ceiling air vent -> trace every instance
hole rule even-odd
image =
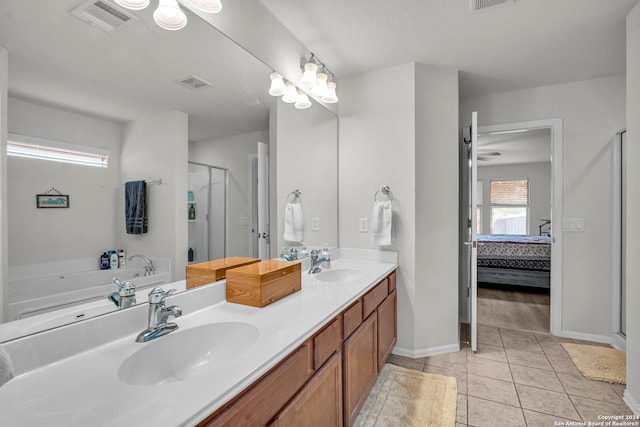
[[[201,88],[213,86],[210,83],[198,77],[192,75],[186,77],[182,79],[176,80],[176,83],[180,85],[188,88],[194,90],[203,89]]]
[[[509,3],[513,3],[514,0],[471,0],[471,12],[477,12],[491,7]]]
[[[74,16],[91,25],[108,33],[113,33],[129,23],[137,20],[137,18],[121,8],[104,0],[89,0],[69,12]]]

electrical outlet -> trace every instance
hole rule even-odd
[[[320,227],[320,222],[319,218],[312,218],[311,223],[311,230],[314,231],[319,231]]]
[[[359,221],[359,230],[361,233],[365,233],[368,232],[368,218],[360,218]]]

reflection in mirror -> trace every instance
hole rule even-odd
[[[227,183],[223,255],[251,255],[255,241],[252,200],[249,171],[259,142],[269,143],[269,137],[278,133],[269,127],[269,109],[273,102],[267,92],[270,69],[185,8],[190,23],[180,31],[165,31],[153,23],[152,10],[130,12],[131,21],[112,32],[105,32],[69,14],[73,8],[94,4],[75,0],[36,0],[0,3],[0,46],[8,50],[8,132],[109,150],[109,168],[96,168],[12,157],[7,162],[9,228],[2,231],[8,236],[9,301],[5,301],[3,321],[13,324],[29,321],[28,328],[0,326],[0,342],[116,309],[106,296],[117,290],[111,278],[134,281],[143,302],[148,288],[183,278],[189,254],[191,223],[188,219],[189,161],[225,170]],[[147,184],[149,232],[143,235],[125,235],[123,182],[135,180],[159,181],[163,184]],[[151,258],[157,271],[154,276],[144,276],[145,264],[140,257],[128,261],[126,269],[99,271],[99,256],[105,251],[123,248],[128,257],[139,252]],[[69,209],[36,209],[33,196],[53,187],[70,196]],[[312,161],[335,166],[336,158],[327,156]],[[207,258],[218,258],[220,253],[209,246]],[[17,299],[29,306],[8,306]],[[308,161],[304,156],[293,160],[296,165]],[[276,173],[275,161],[271,161],[271,177]],[[270,232],[279,234],[275,220]],[[310,190],[305,196],[310,203],[314,196]],[[239,140],[247,141],[246,149],[238,145]],[[64,282],[62,289],[56,289],[57,282]],[[200,81],[209,84],[199,89]]]

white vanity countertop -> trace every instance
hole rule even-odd
[[[181,328],[173,334],[201,324],[223,322],[246,322],[259,329],[259,336],[255,342],[223,366],[213,366],[204,372],[185,380],[150,386],[132,386],[118,379],[118,370],[123,361],[138,350],[155,342],[141,344],[133,342],[137,333],[124,336],[116,340],[19,375],[0,388],[0,424],[14,426],[46,425],[83,426],[114,426],[131,425],[186,426],[195,425],[261,376],[343,310],[397,267],[396,254],[388,252],[386,257],[377,251],[339,250],[340,258],[332,260],[332,270],[345,268],[360,270],[359,279],[346,283],[332,283],[322,282],[302,269],[302,290],[261,309],[223,302],[192,313],[186,313],[174,320]],[[216,287],[224,286],[224,281],[207,287],[214,293]],[[33,347],[31,351],[40,352],[48,349]],[[81,323],[76,325],[81,338]],[[175,304],[180,302],[176,299],[166,303]],[[140,332],[147,326],[141,323]]]

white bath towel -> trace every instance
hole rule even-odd
[[[378,246],[386,246],[391,245],[392,213],[392,205],[391,201],[378,201],[374,202],[371,225],[371,230],[372,244]]]
[[[292,203],[288,202],[285,208],[284,233],[283,240],[290,242],[294,242],[301,243],[303,240],[303,232],[304,224],[302,207],[301,203]]]
[[[4,349],[0,348],[0,386],[6,383],[14,377],[13,366],[9,355]]]

